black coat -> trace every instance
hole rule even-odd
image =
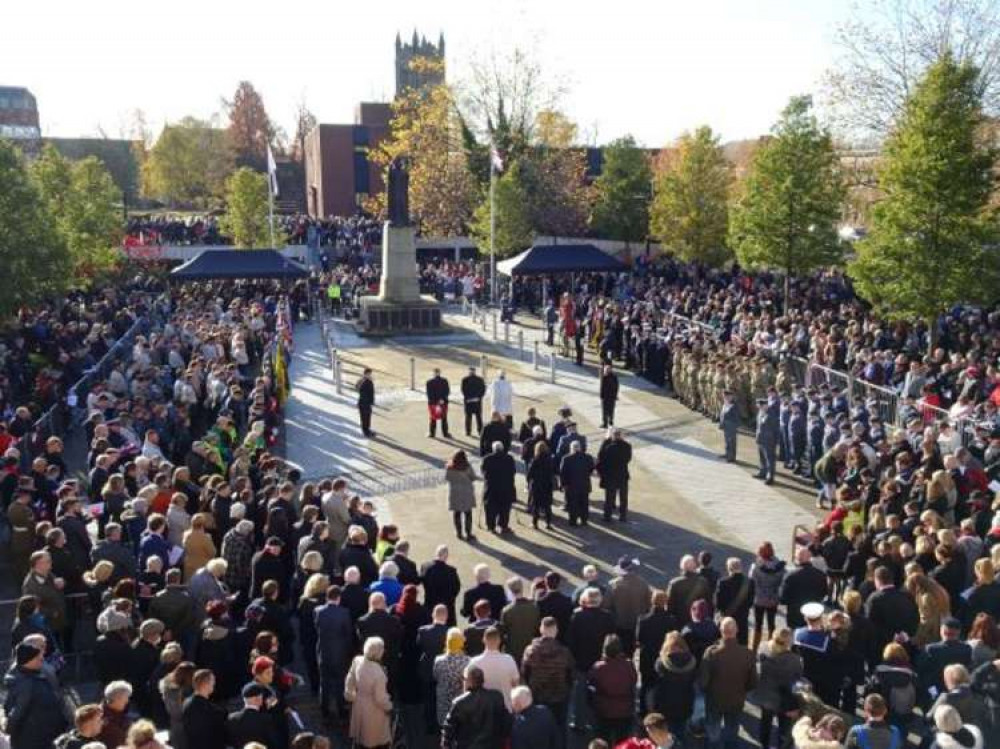
[[[132,676],[132,647],[126,638],[115,633],[108,633],[98,637],[93,650],[94,662],[96,666],[100,683],[104,686],[115,680],[129,680]]]
[[[357,622],[358,641],[362,644],[370,637],[380,637],[384,644],[384,651],[382,663],[389,670],[390,676],[397,669],[400,655],[403,636],[403,628],[400,620],[386,611],[375,610],[361,617]]]
[[[491,618],[499,620],[503,609],[507,605],[506,595],[502,586],[489,582],[483,582],[468,590],[464,593],[461,614],[470,620],[474,620],[473,607],[480,600],[485,600],[490,603],[491,611]]]
[[[417,634],[416,645],[420,652],[419,668],[422,681],[426,683],[433,681],[433,668],[436,657],[444,653],[447,634],[449,626],[440,624],[432,623],[420,627]]]
[[[632,446],[625,440],[610,439],[604,441],[598,452],[597,459],[597,470],[601,480],[601,485],[606,488],[618,488],[627,483],[630,477],[628,466],[632,458]]]
[[[515,478],[516,474],[516,464],[513,457],[506,452],[489,454],[482,460],[482,471],[484,482],[483,500],[485,504],[500,505],[512,505],[516,500]]]
[[[569,632],[571,619],[576,608],[571,598],[559,591],[549,591],[538,600],[539,614],[541,618],[552,617],[557,621],[558,627],[557,639],[564,644],[568,643]]]
[[[360,584],[348,584],[343,587],[341,594],[341,605],[349,611],[353,624],[367,612],[369,595],[366,588]]]
[[[586,672],[590,670],[591,666],[601,658],[605,636],[616,632],[613,616],[607,611],[601,608],[581,608],[574,612],[570,621],[567,643],[573,656],[576,669]]]
[[[375,390],[373,381],[371,379],[363,378],[357,383],[358,399],[356,404],[360,407],[365,407],[369,408],[375,405]]]
[[[387,558],[386,556],[386,561],[391,561],[395,563],[399,569],[397,580],[403,585],[412,584],[419,585],[420,581],[420,576],[416,564],[407,557],[395,553]]]
[[[274,555],[264,550],[254,553],[251,565],[251,584],[250,599],[260,598],[262,585],[268,580],[275,580],[279,585],[278,601],[282,603],[287,600],[290,591],[291,579],[291,573],[282,555]]]
[[[918,608],[912,597],[904,591],[894,586],[873,593],[867,600],[865,610],[866,616],[875,629],[876,643],[876,652],[881,652],[885,645],[892,641],[898,632],[906,632],[911,638],[916,634],[920,619]]]
[[[618,400],[619,388],[619,380],[613,372],[608,374],[602,374],[600,378],[600,399],[605,402],[610,401],[612,402]]]
[[[360,584],[366,588],[378,578],[378,567],[371,553],[366,545],[347,544],[340,552],[338,561],[340,569],[345,570],[352,566],[357,567],[360,573]]]
[[[566,494],[589,494],[592,489],[591,476],[595,467],[595,462],[589,454],[582,452],[569,454],[562,459],[559,470],[561,483]]]
[[[6,694],[4,708],[7,721],[6,729],[10,736],[12,749],[51,749],[54,741],[68,726],[63,707],[62,697],[57,692],[47,677],[40,672],[14,667],[3,677]]]
[[[559,749],[562,744],[560,729],[550,709],[540,704],[533,704],[513,718],[510,747],[514,749]]]
[[[443,604],[449,609],[449,623],[454,624],[456,620],[455,601],[461,589],[460,579],[455,568],[440,560],[435,560],[424,565],[421,572],[422,583],[424,590],[424,603],[431,612],[437,604]]]
[[[651,684],[654,679],[654,667],[666,635],[671,631],[680,629],[677,619],[664,608],[657,607],[639,618],[637,623],[636,642],[639,652],[639,669],[643,684]]]
[[[250,742],[257,742],[269,747],[279,746],[280,738],[277,734],[276,725],[271,715],[264,710],[258,710],[246,708],[230,714],[226,722],[226,731],[229,744],[235,747],[243,747]]]
[[[346,672],[355,649],[355,626],[349,611],[342,605],[328,603],[315,609],[313,620],[316,636],[316,653],[321,666],[330,667],[342,674]]]
[[[466,402],[475,401],[481,402],[486,392],[486,386],[485,381],[481,376],[469,374],[461,380],[461,390],[463,398]]]
[[[750,609],[754,599],[754,582],[742,573],[720,579],[716,588],[714,606],[719,615],[724,617],[729,616],[735,619],[740,625],[741,631],[745,631]],[[745,593],[741,597],[741,591],[744,591],[745,582]]]
[[[786,620],[789,627],[794,629],[805,625],[805,621],[800,610],[804,604],[815,602],[822,602],[827,596],[828,587],[826,575],[810,563],[798,567],[786,575],[781,584],[779,595],[780,602],[786,605]]]
[[[485,457],[491,453],[493,443],[497,441],[503,443],[506,451],[510,450],[512,439],[511,431],[504,421],[496,422],[490,421],[484,427],[480,437],[480,456]]]
[[[426,383],[426,394],[428,404],[435,404],[448,401],[450,394],[450,386],[447,379],[440,376],[430,378]]]
[[[442,747],[446,749],[500,749],[505,746],[510,730],[510,717],[501,694],[494,690],[480,688],[460,695],[452,704],[442,727]]]
[[[197,694],[193,694],[185,700],[182,713],[182,723],[187,746],[216,746],[220,747],[225,746],[226,742],[227,715],[224,708]]]

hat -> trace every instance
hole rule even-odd
[[[942,620],[942,626],[947,629],[952,630],[961,630],[962,626],[960,620],[953,616],[949,616]]]
[[[267,686],[251,682],[244,686],[241,693],[244,699],[252,699],[258,697],[267,697],[271,695],[271,691]]]
[[[16,646],[15,655],[16,663],[19,667],[33,660],[42,654],[42,650],[31,643],[23,641]]]
[[[638,559],[626,555],[621,557],[618,561],[616,566],[619,571],[626,572],[630,570],[634,567],[638,567],[640,563]]]
[[[273,547],[283,548],[284,544],[283,540],[277,536],[268,537],[265,545]]]
[[[266,671],[274,668],[275,662],[270,658],[266,656],[259,656],[254,661],[252,667],[252,675],[257,676]]]
[[[822,603],[815,602],[812,602],[805,604],[800,608],[800,612],[805,619],[809,621],[813,621],[819,619],[823,616],[825,609]]]

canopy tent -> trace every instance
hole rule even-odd
[[[590,244],[548,244],[534,246],[512,258],[497,263],[497,271],[507,276],[594,272],[618,272],[626,270],[625,264]]]
[[[171,278],[179,280],[240,279],[294,279],[308,277],[308,271],[302,265],[285,257],[277,250],[248,250],[223,249],[205,251],[171,271]]]

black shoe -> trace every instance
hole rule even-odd
[[[613,521],[613,517],[609,515],[604,515],[603,518],[604,522],[610,523]]]
[[[752,478],[760,480],[766,479],[766,475],[762,474],[754,474]]]
[[[473,542],[477,541],[477,537],[473,534],[472,535],[471,533],[466,535],[465,540],[470,543]]]
[[[769,486],[774,484],[775,482],[776,481],[772,478],[770,479],[766,479],[764,484]]]
[[[553,530],[553,526],[551,523],[547,523],[546,526],[546,530]]]

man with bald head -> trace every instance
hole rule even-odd
[[[748,693],[756,686],[757,678],[754,655],[747,647],[739,643],[739,625],[732,617],[726,617],[720,622],[721,640],[706,650],[701,665],[699,680],[706,702],[706,727],[708,746],[734,749],[738,744],[740,721]]]
[[[787,574],[782,582],[779,593],[779,602],[786,605],[786,620],[789,627],[795,629],[806,625],[800,608],[807,603],[822,601],[826,598],[828,589],[826,575],[812,564],[812,556],[809,548],[801,547],[795,551],[796,569]]]

